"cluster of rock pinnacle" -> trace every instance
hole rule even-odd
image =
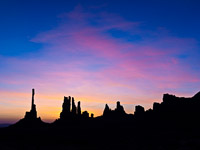
[[[89,118],[89,113],[86,111],[85,111],[81,113],[81,104],[79,100],[77,106],[78,107],[76,107],[74,98],[70,96],[68,97],[64,97],[64,101],[62,107],[62,112],[60,114],[60,119],[63,120],[81,118],[79,117],[85,118]],[[93,118],[93,114],[91,114],[91,118]]]
[[[81,112],[81,104],[79,100],[76,107],[74,98],[70,96],[68,97],[64,97],[64,101],[62,107],[62,111],[60,114],[60,118],[55,121],[54,123],[62,124],[64,122],[73,122],[87,120],[100,120],[132,120],[137,120],[139,117],[139,120],[149,120],[147,119],[156,120],[163,120],[172,119],[176,120],[178,119],[183,121],[189,119],[193,119],[197,118],[200,113],[199,106],[200,108],[200,92],[191,98],[177,97],[174,95],[164,94],[163,97],[163,102],[159,103],[154,103],[153,105],[153,109],[149,109],[145,111],[144,107],[137,105],[135,108],[134,116],[133,114],[127,114],[122,106],[119,101],[117,102],[116,109],[113,110],[112,111],[106,103],[105,108],[103,112],[103,115],[95,118],[93,114],[92,113],[89,117],[89,113],[86,111]],[[33,126],[37,125],[40,126],[45,123],[41,120],[41,119],[37,117],[36,105],[34,103],[34,99],[35,91],[36,90],[32,89],[32,101],[31,108],[30,112],[26,112],[25,117],[22,119],[17,123],[16,124],[20,126]]]

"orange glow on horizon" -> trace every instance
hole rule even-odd
[[[106,96],[96,96],[99,98],[95,98],[96,95],[88,96],[80,95],[82,96],[78,96],[74,95],[75,101],[76,106],[78,101],[81,101],[81,106],[82,112],[87,110],[89,114],[93,113],[94,117],[101,116],[103,113],[103,109],[104,111],[105,104],[108,104],[111,109],[115,109],[116,107],[116,102],[119,100],[127,113],[135,114],[134,113],[134,109],[135,105],[141,105],[145,107],[145,111],[146,110],[153,107],[153,102],[161,102],[162,96],[161,94],[158,100],[151,98],[151,96],[150,95],[148,100],[144,97],[138,97],[134,99],[130,96],[122,96],[121,98],[117,99],[105,99]],[[13,122],[13,123],[24,117],[26,111],[30,111],[31,101],[31,92],[24,92],[0,91],[1,96],[0,115],[0,121],[3,122]],[[62,93],[52,93],[48,94],[47,95],[45,91],[43,95],[42,92],[39,92],[38,93],[36,89],[35,101],[36,107],[38,113],[38,117],[41,117],[42,120],[48,122],[52,122],[57,119],[58,119],[62,110],[62,104],[64,99],[64,94]],[[176,93],[174,94],[185,95],[184,93]],[[122,98],[127,99],[126,101],[121,100]],[[138,102],[139,99],[141,103]],[[137,99],[137,102],[133,102],[136,101]]]

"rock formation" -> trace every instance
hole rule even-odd
[[[89,113],[86,111],[85,110],[82,114],[82,117],[85,119],[89,118]]]
[[[70,109],[71,101],[71,97],[67,98],[69,97],[64,97],[64,101],[62,107],[62,112],[60,114],[60,118],[64,118],[70,115]]]
[[[138,117],[142,117],[143,116],[145,112],[144,107],[143,107],[139,105],[138,104],[135,108],[135,110],[134,115]]]
[[[64,101],[62,107],[62,112],[60,114],[60,120],[65,121],[77,121],[82,119],[89,118],[89,113],[86,111],[84,111],[81,115],[81,104],[79,100],[78,104],[77,107],[76,107],[74,98],[69,96],[70,97],[64,97]]]
[[[25,117],[23,118],[28,119],[37,119],[37,115],[36,106],[34,103],[34,99],[35,91],[36,90],[32,89],[32,99],[31,108],[30,112],[26,112]]]
[[[106,103],[105,108],[103,112],[103,116],[108,116],[111,112],[111,110],[107,104]]]
[[[72,111],[71,111],[73,115],[76,115],[77,112],[75,102],[73,96],[72,98]]]
[[[200,92],[199,92],[193,96],[192,99],[199,100],[200,100]]]
[[[115,109],[112,111],[106,103],[102,116],[94,118],[94,114],[89,115],[88,111],[81,112],[81,105],[80,100],[76,106],[74,98],[70,96],[66,97],[64,95],[64,101],[62,105],[62,111],[59,119],[54,122],[63,123],[63,122],[67,124],[72,122],[76,124],[81,121],[92,120],[101,120],[108,121],[106,120],[117,121],[126,121],[130,122],[131,121],[146,122],[144,121],[158,123],[168,124],[168,122],[173,122],[175,125],[178,121],[178,125],[184,124],[188,125],[189,122],[195,124],[200,125],[197,122],[200,115],[200,92],[190,98],[178,97],[174,95],[166,94],[163,95],[163,101],[160,103],[155,102],[153,105],[153,109],[149,109],[145,111],[144,107],[137,105],[135,109],[134,115],[130,114],[126,114],[125,110],[118,100]],[[32,89],[32,93],[31,110],[24,115],[26,116],[13,126],[27,127],[29,126],[33,127],[38,126],[43,126],[45,123],[40,120],[37,116],[36,106],[34,102],[35,91],[36,90]]]
[[[17,122],[16,124],[9,126],[11,127],[24,128],[28,128],[43,127],[47,125],[47,123],[44,123],[39,116],[39,118],[37,118],[36,104],[35,106],[34,101],[35,90],[33,88],[32,90],[32,98],[31,109],[30,111],[25,113],[25,117]]]
[[[155,111],[159,111],[160,107],[160,104],[156,102],[154,102],[153,107],[154,112]]]
[[[77,111],[77,115],[80,116],[81,115],[81,111],[80,100],[78,103]]]
[[[121,106],[119,100],[117,103],[117,108],[116,106],[115,112],[119,114],[120,115],[126,114],[125,113],[123,106]]]
[[[200,115],[200,108],[199,110],[200,104],[200,92],[198,93],[192,97],[188,98],[182,97],[178,97],[174,95],[166,94],[163,95],[163,101],[160,103],[155,102],[153,105],[153,109],[150,109],[146,111],[143,110],[145,109],[141,106],[136,106],[136,110],[134,116],[141,121],[142,120],[145,122],[151,122],[151,124],[168,127],[179,127],[181,126],[188,127],[200,125],[198,119]]]
[[[91,114],[91,118],[94,118],[94,114],[92,112]]]
[[[106,103],[105,108],[103,112],[103,117],[106,118],[112,118],[110,119],[114,118],[115,118],[115,119],[124,117],[126,115],[126,111],[125,113],[123,106],[121,106],[119,101],[118,100],[116,107],[116,109],[115,110],[111,110],[107,104]]]

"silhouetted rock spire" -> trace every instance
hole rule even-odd
[[[80,116],[81,114],[81,110],[80,101],[78,102],[77,111],[77,115]]]
[[[153,106],[153,110],[151,109],[145,111],[144,107],[139,105],[135,107],[135,111],[134,115],[130,114],[126,114],[125,110],[118,100],[116,104],[116,109],[111,110],[107,104],[106,104],[103,112],[103,116],[96,117],[95,119],[92,113],[90,118],[88,111],[84,111],[81,115],[81,111],[80,100],[76,107],[74,98],[70,96],[68,97],[64,97],[64,101],[62,105],[62,111],[59,119],[54,122],[62,125],[64,123],[65,125],[74,122],[72,123],[76,124],[83,120],[95,120],[112,121],[138,121],[142,123],[142,121],[150,121],[166,123],[170,120],[173,120],[173,122],[179,122],[179,126],[182,123],[187,124],[186,120],[192,121],[193,124],[197,123],[198,119],[200,115],[200,92],[191,97],[192,98],[176,97],[175,95],[165,94],[163,96],[163,102],[159,103],[154,102]],[[31,108],[30,112],[26,112],[25,117],[17,123],[20,126],[32,126],[45,124],[37,116],[36,106],[34,103],[34,99],[35,91],[36,90],[32,89],[32,97]]]
[[[69,95],[68,99],[66,96],[66,108],[65,108],[67,113],[70,113],[71,105],[71,97]]]
[[[31,109],[33,109],[34,105],[34,99],[35,91],[36,90],[32,89],[32,104]]]
[[[63,108],[61,113],[60,114],[60,119],[64,121],[77,121],[82,119],[89,118],[89,113],[86,111],[84,111],[81,115],[81,108],[80,101],[78,102],[78,106],[76,107],[74,98],[69,96],[70,97],[64,97],[64,102],[62,106]],[[72,101],[72,106],[71,103],[71,99]]]
[[[200,149],[199,139],[200,131],[199,129],[200,125],[199,119],[200,113],[200,92],[190,98],[178,97],[174,95],[166,94],[163,95],[163,101],[160,103],[155,102],[153,105],[153,110],[149,109],[145,111],[144,107],[138,105],[136,106],[134,115],[130,114],[126,114],[123,107],[118,100],[116,104],[116,109],[111,110],[106,103],[103,115],[95,118],[93,114],[89,118],[89,114],[86,110],[81,114],[80,100],[78,103],[76,108],[74,97],[64,97],[64,101],[62,105],[62,111],[59,118],[53,124],[46,124],[42,122],[40,118],[37,118],[36,106],[34,103],[34,96],[35,92],[33,88],[32,93],[32,100],[30,112],[27,112],[25,118],[16,123],[13,127],[21,127],[23,130],[14,130],[2,129],[0,130],[3,136],[1,136],[0,145],[1,149],[17,149],[21,148],[28,149],[35,149],[38,147],[44,147],[47,149],[57,149],[61,148],[66,149],[70,148],[73,149],[80,149],[81,147],[85,149],[131,149],[140,150],[151,149],[155,150],[160,149],[164,150],[169,149]],[[30,130],[24,129],[24,127],[32,128],[35,128]],[[44,144],[44,140],[49,142],[45,142],[47,145]],[[40,139],[33,140],[36,137]],[[107,143],[108,147],[105,146]]]
[[[37,116],[36,105],[34,103],[34,99],[35,91],[36,90],[32,89],[32,95],[31,108],[30,112],[26,112],[25,115],[25,117],[17,122],[17,123],[11,126],[11,127],[24,128],[29,128],[42,127],[48,125],[42,121],[40,117],[38,119]]]
[[[117,106],[115,110],[118,114],[125,114],[125,112],[123,106],[121,106],[119,101],[117,101]]]
[[[75,102],[73,96],[72,98],[72,111],[71,111],[73,115],[76,115],[76,107]]]
[[[70,97],[65,97],[64,95],[64,101],[62,107],[62,112],[60,114],[60,118],[63,119],[70,116],[71,101],[71,97],[69,96]]]
[[[105,108],[103,112],[103,116],[105,116],[109,115],[111,111],[108,105],[106,103]]]
[[[34,103],[34,99],[35,91],[36,90],[32,89],[32,99],[31,108],[30,112],[26,112],[25,117],[23,118],[30,119],[36,119],[37,117],[36,105]]]
[[[153,107],[154,112],[155,111],[159,111],[160,109],[160,104],[156,102],[154,102]]]

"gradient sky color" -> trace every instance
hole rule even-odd
[[[31,89],[35,87],[36,93],[35,98],[38,114],[45,121],[51,122],[59,117],[64,96],[74,96],[76,101],[81,100],[82,110],[87,110],[94,113],[95,116],[101,115],[106,103],[113,108],[115,108],[115,102],[119,100],[125,108],[128,113],[134,113],[134,107],[139,104],[143,106],[147,109],[151,108],[154,101],[161,102],[163,93],[171,93],[180,96],[192,96],[200,90],[200,23],[200,2],[197,0],[168,0],[164,1],[156,0],[139,0],[135,1],[129,0],[118,1],[114,0],[103,0],[99,1],[85,0],[74,1],[56,0],[0,0],[0,59],[0,123],[15,122],[24,116],[25,111],[29,111],[31,100]]]

